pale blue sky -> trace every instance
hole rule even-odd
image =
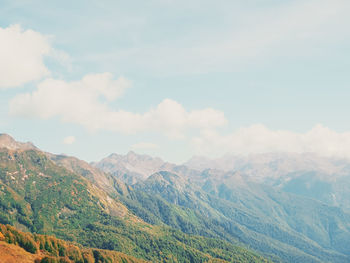
[[[169,161],[182,162],[195,154],[218,155],[228,152],[247,153],[270,151],[313,151],[329,155],[350,156],[350,150],[345,149],[344,142],[350,142],[349,102],[350,58],[350,2],[343,0],[301,0],[203,1],[161,0],[139,1],[38,1],[31,0],[11,1],[2,0],[0,6],[0,28],[5,29],[14,24],[20,24],[22,32],[32,30],[44,36],[49,36],[49,46],[55,50],[55,55],[44,56],[44,64],[50,73],[19,85],[0,89],[0,130],[14,136],[17,140],[31,141],[44,150],[56,153],[66,153],[90,161],[99,159],[113,152],[122,153],[133,150],[159,156]],[[122,76],[132,84],[116,99],[99,101],[108,107],[108,112],[121,110],[141,114],[148,112],[166,99],[176,102],[187,111],[186,124],[169,124],[163,115],[156,120],[155,129],[144,124],[135,129],[135,133],[117,130],[118,122],[105,126],[106,120],[93,131],[80,119],[75,122],[66,111],[59,110],[46,117],[31,110],[34,106],[46,111],[51,111],[33,100],[24,105],[17,101],[15,107],[21,107],[16,114],[9,114],[9,104],[18,94],[35,92],[39,84],[49,78],[67,82],[80,81],[85,75],[110,72],[115,80]],[[201,121],[195,125],[190,111],[211,108],[224,114],[226,122],[218,124],[212,122],[204,127]],[[62,143],[67,136],[75,136],[75,142],[71,144]],[[16,59],[16,63],[24,63],[19,55],[8,58]],[[202,111],[199,119],[205,119],[206,113]],[[159,112],[152,115],[151,119],[158,118]],[[163,121],[169,126],[162,130]],[[256,128],[256,124],[263,125],[264,129]],[[319,147],[325,140],[329,143]],[[71,95],[67,87],[67,98]]]

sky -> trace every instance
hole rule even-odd
[[[215,1],[151,0],[147,1],[89,0],[64,1],[0,0],[0,133],[7,133],[20,141],[30,141],[44,151],[73,155],[87,161],[97,161],[112,153],[126,154],[129,150],[161,157],[167,161],[182,163],[194,155],[217,157],[227,154],[243,155],[268,152],[312,152],[331,157],[350,158],[350,29],[350,0],[225,0]]]

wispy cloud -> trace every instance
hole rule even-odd
[[[224,135],[214,131],[205,131],[199,136],[193,139],[193,145],[197,154],[215,156],[219,156],[225,153],[231,153],[239,155],[244,155],[258,153],[281,152],[289,152],[298,153],[313,152],[325,156],[345,158],[350,158],[350,132],[337,132],[321,125],[317,125],[307,132],[303,133],[298,133],[285,130],[273,130],[269,129],[263,125],[259,124],[241,128],[229,134]]]
[[[217,5],[228,6],[225,22],[220,29],[215,28],[195,28],[194,32],[175,37],[170,35],[168,40],[164,39],[153,43],[143,42],[141,37],[131,48],[123,47],[119,48],[117,52],[101,53],[87,55],[84,59],[106,61],[111,60],[120,62],[120,66],[136,70],[140,70],[159,75],[167,75],[189,73],[199,73],[217,71],[228,71],[236,70],[247,64],[265,61],[274,56],[307,56],[314,53],[320,46],[332,44],[335,38],[342,41],[350,36],[347,28],[350,23],[348,12],[350,8],[350,2],[345,0],[299,0],[295,1],[285,1],[281,4],[268,6],[263,8],[243,9],[240,5],[232,6],[224,2]],[[171,1],[167,4],[179,6]]]

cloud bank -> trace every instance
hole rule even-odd
[[[193,145],[197,154],[213,156],[220,156],[226,153],[241,155],[245,155],[258,153],[281,152],[287,152],[300,153],[311,152],[330,157],[346,158],[350,158],[350,132],[346,132],[340,133],[332,130],[320,124],[313,127],[310,131],[303,133],[298,133],[285,130],[273,130],[269,129],[263,125],[259,124],[241,128],[230,134],[226,135],[221,135],[215,131],[203,131],[201,135],[192,140]]]
[[[348,12],[350,5],[349,0],[296,0],[277,3],[256,4],[257,8],[252,8],[252,4],[247,1],[225,1],[218,3],[211,1],[204,1],[198,9],[199,11],[211,7],[214,12],[218,8],[226,9],[218,13],[224,18],[220,25],[220,30],[216,27],[199,27],[184,36],[176,37],[171,41],[167,38],[149,45],[142,42],[106,53],[90,54],[84,58],[93,61],[110,60],[119,61],[122,69],[127,67],[131,70],[141,69],[152,74],[161,75],[185,74],[215,72],[234,72],[254,63],[262,63],[269,62],[271,58],[286,57],[310,56],[319,55],[320,49],[327,47],[335,48],[333,44],[348,43],[350,35],[348,29],[349,19]],[[172,2],[168,4],[173,8],[192,5],[181,1]],[[146,23],[139,30],[149,29],[155,25]]]
[[[165,99],[155,107],[144,113],[137,113],[121,110],[115,110],[108,104],[121,96],[125,90],[131,86],[130,81],[122,77],[115,80],[111,73],[93,74],[87,75],[78,81],[72,82],[66,82],[62,80],[47,79],[40,83],[35,91],[16,95],[10,102],[10,115],[20,117],[46,119],[57,117],[64,122],[81,125],[91,131],[105,130],[127,134],[133,134],[139,132],[153,132],[162,133],[170,137],[178,138],[183,137],[187,129],[207,129],[225,125],[227,122],[223,112],[210,108],[198,110],[188,111],[179,103],[170,99]]]
[[[184,138],[189,130],[195,129],[200,131],[200,135],[192,139],[192,144],[197,154],[204,155],[221,155],[226,152],[241,155],[271,152],[315,152],[321,155],[350,158],[350,132],[338,133],[318,124],[308,132],[300,133],[283,130],[271,130],[261,124],[241,128],[230,134],[222,135],[216,129],[228,123],[223,112],[210,108],[188,110],[178,102],[167,98],[145,112],[138,113],[116,108],[114,103],[131,86],[131,82],[123,77],[115,78],[111,73],[89,74],[77,81],[69,82],[48,77],[51,73],[44,63],[45,57],[50,56],[57,60],[64,59],[65,54],[61,54],[53,49],[50,45],[48,37],[32,30],[23,30],[18,24],[5,28],[0,28],[0,89],[17,87],[29,82],[43,79],[32,92],[18,94],[9,103],[10,114],[17,117],[46,119],[57,118],[63,122],[77,124],[91,131],[110,131],[125,134],[135,134],[143,132],[153,132],[163,134],[172,138]],[[293,5],[281,8],[281,15],[273,16],[269,13],[256,18],[264,23],[256,23],[243,31],[233,31],[225,35],[224,41],[205,42],[197,46],[189,47],[168,46],[163,48],[155,47],[146,50],[147,55],[130,52],[121,52],[129,60],[134,61],[133,56],[144,58],[147,67],[151,61],[157,65],[156,69],[161,71],[165,67],[163,60],[182,69],[186,63],[192,70],[196,64],[211,68],[213,63],[226,66],[225,61],[241,61],[240,58],[255,57],[273,52],[280,46],[322,38],[344,21],[344,14],[350,4],[343,0],[323,0],[319,2],[311,0],[306,2],[298,1]],[[132,145],[136,149],[156,149],[158,145],[149,142]],[[74,143],[75,137],[69,136],[62,141],[66,144]],[[156,56],[163,61],[151,60]],[[145,49],[135,49],[141,52]],[[340,27],[340,32],[345,31]]]

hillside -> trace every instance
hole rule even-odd
[[[318,201],[302,195],[298,196],[284,191],[279,187],[275,187],[259,183],[254,178],[239,171],[225,171],[213,169],[209,169],[202,171],[193,170],[185,166],[173,166],[170,171],[160,171],[133,185],[120,190],[116,185],[117,192],[121,195],[120,199],[129,209],[149,223],[156,224],[165,224],[187,233],[223,239],[233,243],[239,241],[268,256],[275,255],[287,262],[328,262],[345,262],[349,260],[348,242],[350,238],[350,217],[347,212],[339,208]]]
[[[271,188],[252,184],[240,186],[227,183],[215,185],[215,181],[210,183],[208,182],[201,187],[200,183],[191,183],[185,178],[166,172],[161,172],[150,177],[145,182],[134,186],[139,190],[164,199],[168,202],[182,208],[187,214],[183,212],[181,217],[177,216],[176,209],[171,211],[172,217],[189,223],[185,224],[190,230],[184,229],[183,224],[177,223],[183,231],[190,231],[196,229],[203,234],[208,233],[213,233],[227,239],[238,238],[242,242],[261,252],[276,255],[287,261],[294,262],[302,259],[303,262],[319,262],[324,260],[334,262],[345,262],[349,253],[347,243],[350,238],[350,216],[339,209],[327,206],[314,200],[299,197],[276,191]],[[138,199],[144,206],[153,207],[149,203],[151,198],[142,197]],[[164,214],[168,210],[162,209],[160,214]],[[158,203],[153,201],[153,206]]]
[[[107,262],[131,262],[129,263],[146,262],[132,257],[131,257],[119,252],[98,249],[84,248],[82,246],[58,239],[52,236],[41,235],[21,232],[9,225],[0,225],[0,262],[11,263],[19,262],[24,263],[54,263],[58,262],[63,263],[84,262],[84,263]]]
[[[87,164],[73,158],[66,162],[60,156],[57,165],[47,154],[35,149],[14,149],[0,148],[0,223],[13,225],[21,230],[39,234],[52,235],[65,240],[78,243],[84,246],[119,251],[138,258],[155,262],[162,261],[170,262],[177,261],[183,262],[189,260],[193,262],[212,261],[218,260],[244,262],[266,262],[266,260],[258,255],[231,243],[218,239],[185,234],[180,231],[164,226],[153,226],[135,215],[118,199],[100,186],[98,182],[93,181],[104,173],[95,173],[93,168],[86,167],[82,169],[81,165]],[[100,184],[105,181],[101,177]],[[90,180],[81,175],[86,175]]]

